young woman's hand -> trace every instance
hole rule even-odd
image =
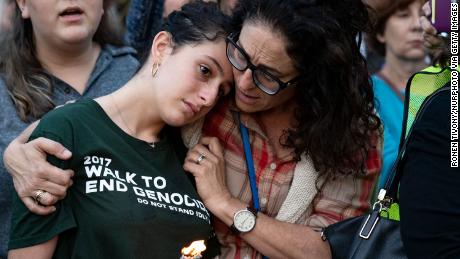
[[[15,188],[19,196],[27,208],[34,213],[41,215],[52,213],[56,208],[52,205],[60,199],[65,197],[67,189],[72,183],[71,178],[74,174],[72,170],[63,170],[52,165],[47,162],[46,158],[48,154],[56,156],[57,158],[65,160],[71,158],[71,153],[60,144],[51,140],[43,138],[38,138],[25,144],[28,138],[27,133],[24,133],[10,143],[5,152],[3,157],[5,166],[12,176]],[[39,202],[35,201],[38,195]]]
[[[184,169],[194,175],[196,183],[197,190],[206,207],[211,211],[215,208],[224,204],[232,198],[230,193],[226,185],[225,170],[225,161],[223,155],[223,149],[218,139],[214,137],[203,137],[198,144],[191,148],[187,154],[184,165]]]

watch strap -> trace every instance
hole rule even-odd
[[[234,223],[234,221],[230,227],[230,230],[235,234],[241,234],[241,232],[235,227]]]

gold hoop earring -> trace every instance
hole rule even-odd
[[[159,69],[160,64],[156,62],[155,62],[152,67],[152,77],[155,77],[156,76]]]

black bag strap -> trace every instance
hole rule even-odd
[[[426,98],[425,99],[417,113],[413,123],[408,132],[407,137],[401,137],[401,139],[405,141],[401,143],[397,158],[393,164],[391,171],[389,175],[385,184],[384,188],[379,191],[378,198],[381,202],[386,198],[390,198],[394,201],[397,200],[399,184],[399,182],[402,176],[402,171],[400,168],[402,165],[402,161],[404,157],[408,142],[411,138],[412,132],[415,125],[423,114],[426,109],[427,105],[432,101],[434,96],[441,92],[450,90],[450,81],[447,84],[440,88],[435,91]],[[406,95],[405,99],[403,130],[406,126],[407,122],[407,112],[410,95]],[[415,75],[414,75],[409,79],[408,84],[406,89],[410,91],[410,87],[412,80]],[[405,135],[405,129],[401,133]]]

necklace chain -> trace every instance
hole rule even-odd
[[[110,93],[111,98],[116,110],[124,125],[128,130],[130,134],[134,137],[136,137],[135,133],[134,132],[128,125],[124,119],[121,113],[121,111],[118,106],[116,102],[115,98],[112,93],[111,95]],[[155,143],[153,142],[146,142],[153,148],[155,147]]]

